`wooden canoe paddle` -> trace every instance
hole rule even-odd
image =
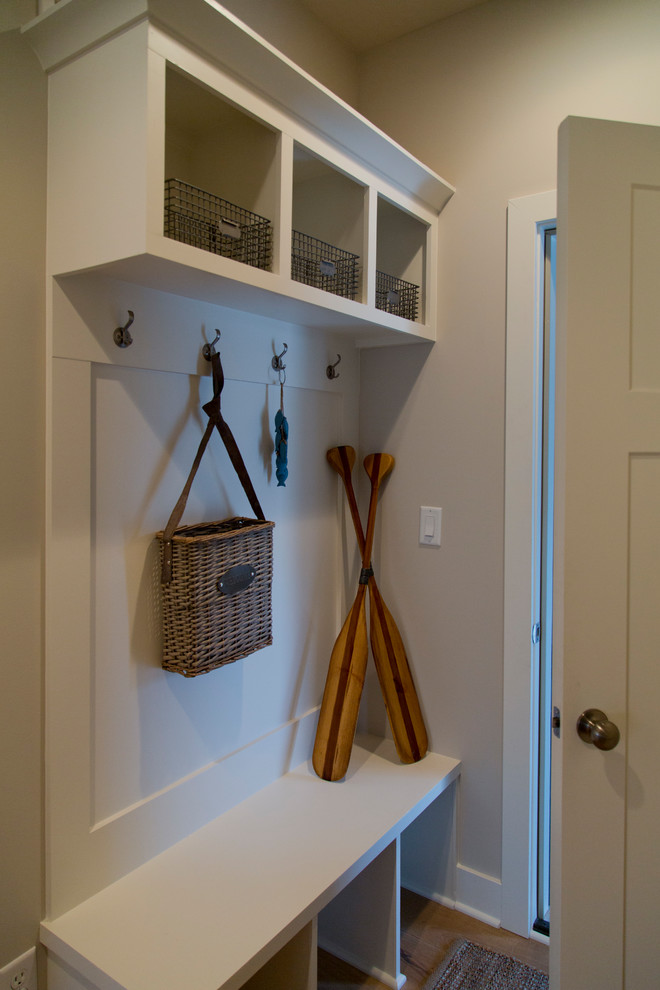
[[[399,757],[403,763],[413,763],[423,758],[428,748],[428,738],[419,702],[402,639],[395,621],[385,604],[372,573],[368,582],[371,606],[370,611],[370,634],[372,651],[394,741]],[[360,551],[364,555],[365,540],[352,481],[352,470],[356,455],[353,447],[343,446],[330,449],[327,453],[327,460],[340,476],[344,485]]]
[[[332,651],[318,722],[312,758],[313,767],[319,777],[332,781],[340,780],[345,776],[349,763],[356,727],[368,656],[365,598],[375,525],[378,491],[381,481],[394,466],[394,459],[386,454],[369,455],[370,465],[371,493],[369,505],[367,529],[362,557],[362,570],[356,597]]]

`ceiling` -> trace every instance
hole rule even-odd
[[[355,52],[362,52],[471,7],[477,6],[486,0],[299,0]]]

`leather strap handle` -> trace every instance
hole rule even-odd
[[[161,583],[166,584],[172,580],[172,537],[181,520],[194,479],[213,431],[217,428],[255,515],[260,520],[265,520],[264,514],[232,432],[222,416],[220,396],[224,385],[224,375],[219,354],[215,352],[211,356],[213,384],[213,398],[202,407],[208,416],[208,422],[185,484],[163,532],[163,550],[161,570]]]
[[[219,355],[216,351],[212,356],[212,365],[214,389],[213,398],[202,407],[217,429],[224,443],[233,466],[238,476],[249,502],[256,517],[263,521],[265,517],[237,444],[231,430],[221,414],[220,396],[224,385],[224,375]]]

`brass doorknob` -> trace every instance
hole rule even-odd
[[[597,709],[586,709],[579,717],[577,723],[577,733],[585,743],[591,743],[598,749],[607,751],[616,747],[620,739],[620,732],[616,724],[610,721],[603,711]]]

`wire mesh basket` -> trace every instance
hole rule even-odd
[[[292,235],[292,254],[291,275],[292,279],[350,299],[355,299],[358,290],[359,256],[298,231],[293,230]]]
[[[206,191],[175,178],[170,178],[165,181],[165,203],[164,232],[165,236],[219,255],[262,269],[270,269],[272,254],[272,225],[268,219],[244,209]]]
[[[417,319],[418,306],[419,286],[413,284],[380,271],[376,271],[376,308],[391,313],[413,321]]]

